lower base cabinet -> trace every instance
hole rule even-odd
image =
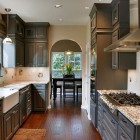
[[[96,127],[96,117],[95,119],[96,115],[96,105],[92,100],[91,98],[90,103],[90,117],[92,122],[95,127]]]
[[[34,84],[32,85],[32,89],[33,103],[33,111],[46,111],[46,100],[47,102],[46,97],[46,84]]]
[[[103,140],[117,140],[118,138],[117,139],[118,135],[117,131],[118,129],[118,124],[112,116],[112,114],[111,116],[107,109],[103,107],[101,103],[99,101],[98,106],[98,120],[97,118],[98,122],[98,126],[97,127],[100,134]]]
[[[15,106],[4,115],[4,132],[3,130],[4,134],[4,140],[8,140],[11,139],[11,138],[17,130],[19,127],[19,104],[18,104]]]

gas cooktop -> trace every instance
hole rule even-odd
[[[105,94],[105,96],[108,100],[116,105],[140,105],[140,96],[139,96],[134,93],[129,92],[131,93],[126,92],[116,93],[115,93],[112,92],[108,94]]]

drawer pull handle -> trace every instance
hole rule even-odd
[[[123,119],[122,118],[122,122],[127,124],[127,121]]]
[[[121,133],[121,136],[126,139],[128,138],[123,134],[125,133]]]
[[[111,122],[111,123],[115,125],[115,123],[112,119]]]

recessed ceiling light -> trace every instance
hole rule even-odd
[[[56,7],[54,8],[61,8],[63,6],[58,4],[54,6]]]
[[[84,8],[87,10],[89,10],[89,7],[87,6]]]
[[[103,0],[98,0],[100,2]]]
[[[62,21],[64,19],[60,18],[59,21]]]

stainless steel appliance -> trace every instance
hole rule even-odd
[[[98,94],[95,89],[95,80],[92,80],[91,78],[90,85],[90,117],[92,122],[95,127],[97,127],[97,108]]]
[[[105,94],[105,96],[110,102],[120,105],[118,106],[130,105],[134,105],[132,106],[136,105],[140,105],[140,97],[134,93],[130,92],[126,92],[116,93],[111,92],[113,93]]]
[[[20,127],[26,119],[27,117],[27,106],[26,103],[27,105],[26,95],[26,93],[27,95],[29,91],[30,93],[30,89],[29,86],[27,86],[25,87],[19,91],[19,98],[20,112]]]

